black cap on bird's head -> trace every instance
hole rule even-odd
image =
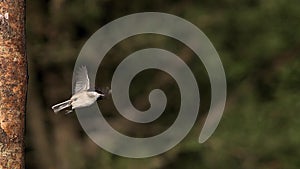
[[[100,93],[98,94],[102,94],[96,99],[98,100],[102,100],[105,96],[104,92],[103,92],[99,89],[95,89],[95,92]]]
[[[97,100],[101,100],[105,97],[109,96],[111,93],[111,88],[110,90],[107,86],[105,90],[98,89],[100,88],[95,89],[95,92],[99,93],[100,94],[102,95],[100,96],[99,96]]]

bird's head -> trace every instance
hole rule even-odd
[[[103,92],[99,89],[95,89],[95,93],[96,91],[99,95],[100,94],[98,98],[96,99],[98,100],[102,100],[105,96],[104,92]]]

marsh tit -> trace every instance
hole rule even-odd
[[[74,109],[78,108],[85,107],[92,105],[96,100],[101,100],[103,99],[105,95],[103,91],[97,90],[91,91],[90,88],[90,84],[89,80],[88,73],[86,66],[81,66],[83,67],[80,67],[76,75],[75,76],[76,81],[75,82],[75,87],[74,91],[75,94],[68,100],[58,104],[52,106],[53,111],[56,113],[60,111],[69,107],[71,107],[71,110],[68,110],[66,114],[71,113]]]

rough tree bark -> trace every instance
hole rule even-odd
[[[25,107],[27,87],[27,65],[25,51],[25,0],[0,0],[0,169],[21,169],[25,168],[24,163],[24,143]]]

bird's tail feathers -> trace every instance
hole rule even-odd
[[[52,107],[53,111],[56,113],[70,106],[71,106],[71,100],[67,100],[67,101],[57,104],[53,106]]]

